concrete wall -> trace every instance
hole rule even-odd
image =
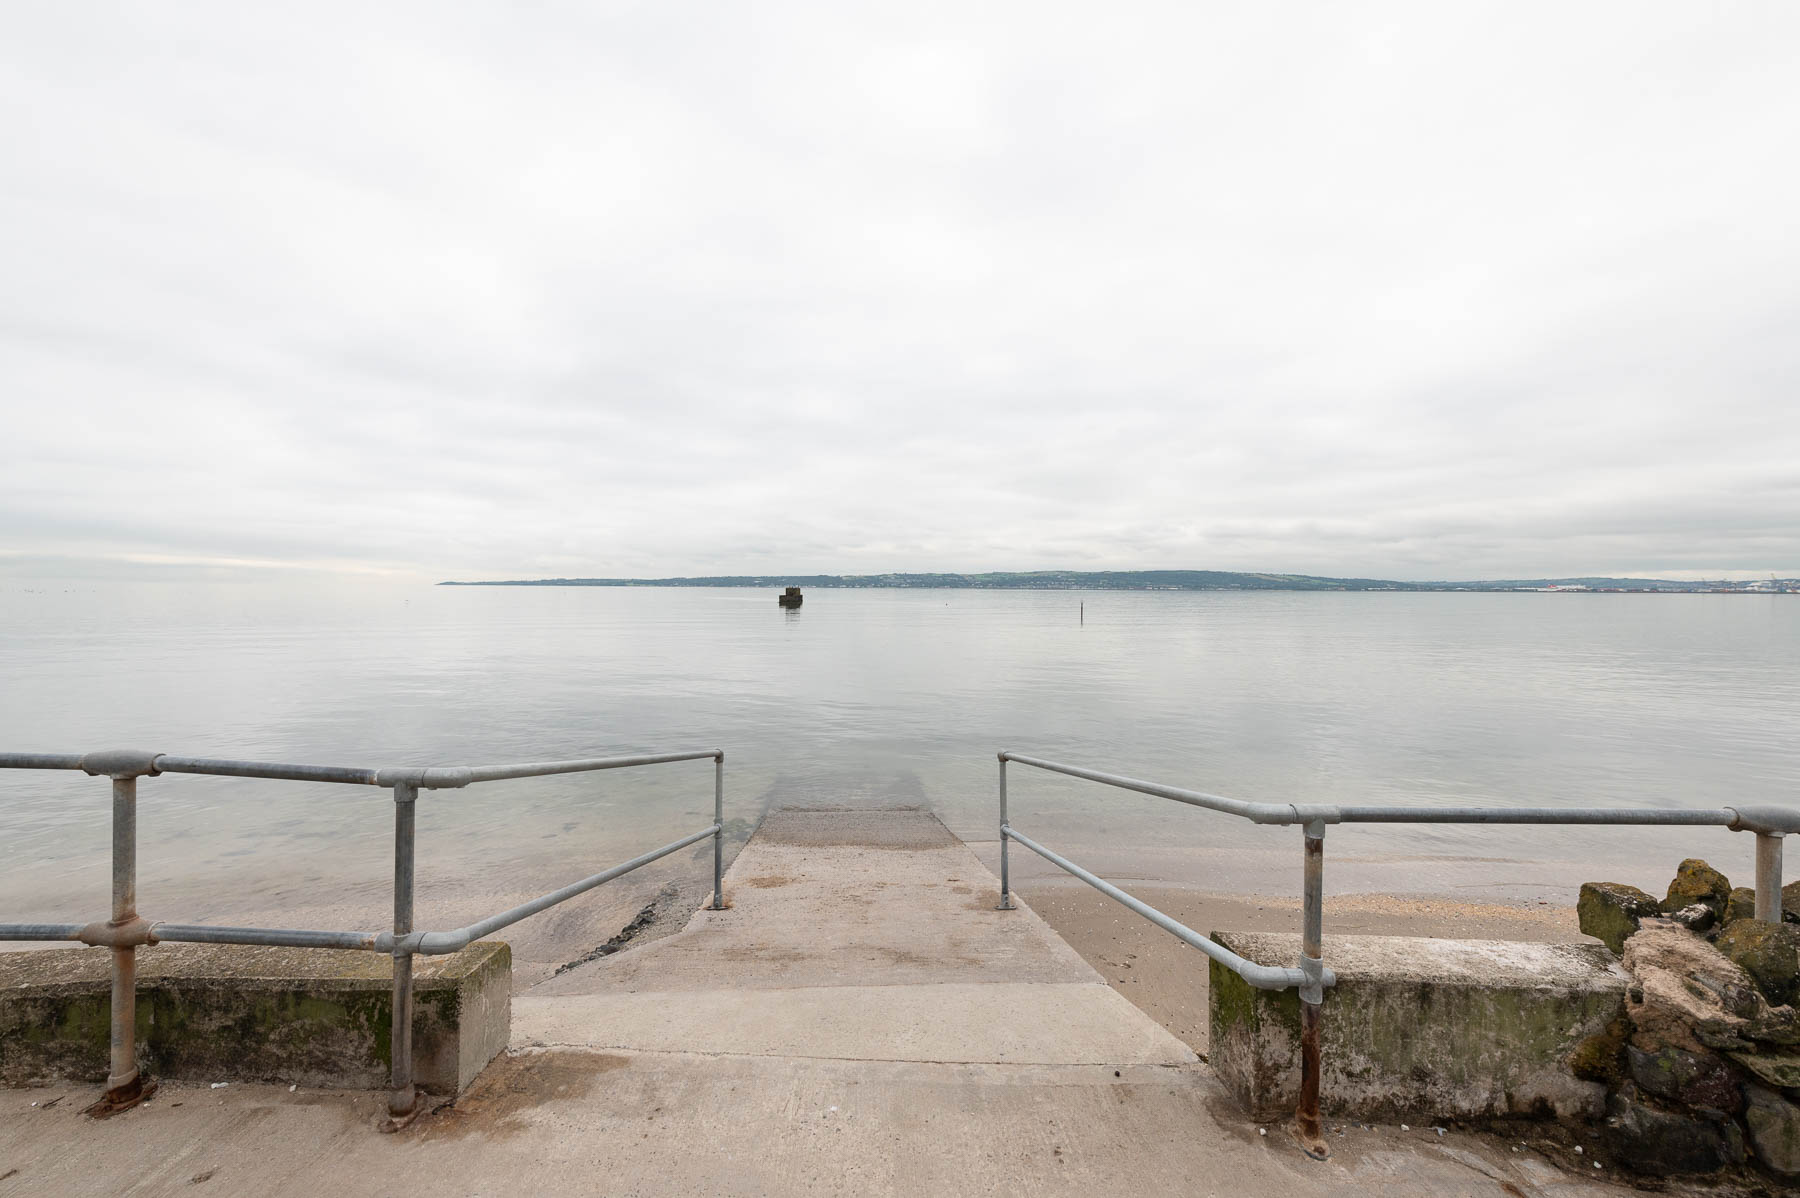
[[[391,960],[367,952],[200,945],[156,945],[138,950],[137,1041],[140,1067],[152,1076],[175,1079],[263,1081],[337,1088],[382,1088],[388,1083],[391,1031]],[[109,953],[102,949],[74,948],[0,954],[0,1084],[17,1085],[64,1080],[103,1081],[107,1074],[110,1019]],[[415,1074],[422,1087],[441,1093],[459,1093],[508,1043],[510,1032],[511,958],[507,944],[484,940],[455,955],[415,958]]]
[[[1576,1077],[1572,1063],[1587,1044],[1621,1036],[1627,978],[1605,946],[1326,935],[1325,960],[1339,978],[1323,1005],[1321,1107],[1326,1115],[1389,1121],[1510,1116],[1595,1117],[1604,1109],[1605,1087]],[[1210,971],[1211,1064],[1253,1118],[1267,1122],[1292,1114],[1300,1081],[1299,1000],[1295,991],[1258,991],[1215,962]],[[1298,960],[1300,943],[1296,934],[1214,933],[1216,940],[1254,962],[1290,966]]]

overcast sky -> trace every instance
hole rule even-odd
[[[0,387],[0,570],[116,562],[277,564],[450,578],[1038,568],[1218,568],[1418,578],[1800,571],[1800,4],[1404,4],[460,3],[414,5],[73,4],[13,6],[0,45]]]

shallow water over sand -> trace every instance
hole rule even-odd
[[[922,804],[971,841],[993,838],[996,749],[1011,749],[1255,800],[1715,806],[1737,800],[1800,802],[1800,599],[1773,596],[812,591],[799,611],[779,610],[772,591],[156,583],[20,587],[0,590],[0,740],[6,749],[74,752],[123,745],[202,755],[369,765],[492,763],[677,747],[726,748],[728,812],[739,834],[771,803]],[[162,918],[294,917],[380,923],[390,863],[390,804],[374,789],[168,776],[142,782],[142,905]],[[458,911],[581,875],[705,825],[711,809],[710,767],[703,762],[482,786],[428,797],[420,811],[421,888]],[[1698,852],[1747,880],[1750,838],[1724,833],[1412,826],[1334,831],[1326,876],[1334,889],[1439,889],[1503,899],[1579,883],[1583,869],[1659,886],[1680,856]],[[1297,883],[1299,835],[1014,767],[1013,822],[1115,876],[1289,892]],[[101,779],[0,773],[0,918],[88,918],[106,907],[107,787]],[[670,872],[705,873],[684,857]]]

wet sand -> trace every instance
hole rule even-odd
[[[1207,1053],[1208,958],[1077,879],[1049,877],[1020,880],[1016,893],[1119,992],[1203,1056]],[[1539,900],[1507,905],[1419,895],[1352,894],[1328,896],[1325,907],[1326,957],[1333,933],[1558,942],[1584,941],[1573,908]],[[1301,922],[1297,897],[1225,895],[1165,884],[1128,885],[1130,893],[1197,931],[1298,931]]]

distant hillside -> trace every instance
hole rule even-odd
[[[824,589],[1043,589],[1200,591],[1205,590],[1314,591],[1506,591],[1560,588],[1661,592],[1800,590],[1800,580],[1721,583],[1598,577],[1556,579],[1420,582],[1281,574],[1186,570],[1146,571],[1057,571],[962,573],[896,573],[872,575],[746,575],[642,579],[578,578],[442,582],[446,586],[665,587],[808,587]]]
[[[1059,589],[1154,590],[1415,590],[1419,585],[1372,579],[1344,579],[1294,575],[1208,571],[1171,570],[1167,571],[1060,571],[961,573],[899,573],[871,575],[755,575],[634,579],[571,578],[443,583],[439,585],[502,586],[699,587],[764,587],[793,585],[812,588]]]

